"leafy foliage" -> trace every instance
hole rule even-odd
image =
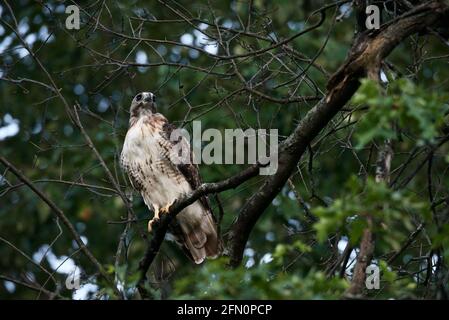
[[[447,114],[449,110],[449,97],[447,93],[436,91],[430,91],[424,87],[417,85],[410,80],[405,78],[399,78],[388,83],[385,91],[373,80],[366,79],[362,80],[362,85],[352,99],[353,103],[368,106],[370,110],[361,118],[358,128],[356,137],[358,142],[357,146],[359,149],[376,138],[391,139],[396,139],[398,135],[395,126],[408,134],[412,134],[418,138],[417,141],[418,145],[423,145],[427,143],[433,143],[438,135],[439,130],[445,122],[445,118],[439,115]]]
[[[384,183],[379,183],[370,177],[364,183],[355,176],[351,176],[342,192],[342,197],[334,200],[332,204],[326,207],[317,207],[312,211],[320,220],[314,224],[318,240],[322,242],[327,240],[330,234],[340,231],[348,235],[353,245],[359,243],[363,230],[368,227],[366,223],[366,215],[372,216],[374,220],[374,231],[379,242],[385,244],[383,250],[399,250],[402,242],[416,227],[414,221],[429,220],[431,215],[429,204],[419,199],[414,194],[401,191],[393,191]]]
[[[226,267],[226,262],[223,260],[214,261],[209,263],[197,273],[176,282],[175,287],[175,291],[179,298],[224,299],[338,299],[348,286],[348,282],[343,279],[334,278],[330,280],[321,272],[316,270],[311,270],[305,274],[301,275],[288,272],[279,272],[278,266],[282,264],[282,255],[277,254],[271,263],[260,263],[259,265],[249,268],[240,267],[236,269],[230,269]],[[201,281],[206,278],[211,281]]]

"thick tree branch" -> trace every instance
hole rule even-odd
[[[245,246],[251,231],[262,214],[287,181],[309,144],[349,100],[358,88],[360,84],[359,80],[369,74],[373,79],[378,74],[382,60],[403,40],[408,36],[435,24],[447,14],[447,6],[438,1],[432,1],[419,6],[399,17],[390,23],[386,24],[379,30],[361,32],[356,37],[352,47],[345,62],[329,81],[327,87],[328,91],[325,97],[315,107],[310,110],[300,122],[294,131],[283,143],[280,149],[278,171],[273,175],[268,177],[260,188],[245,204],[230,231],[229,246],[231,265],[236,266],[240,264]]]

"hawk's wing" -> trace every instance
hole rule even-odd
[[[201,177],[199,171],[199,169],[197,165],[193,163],[193,153],[191,149],[188,141],[184,137],[180,137],[178,141],[171,141],[170,137],[173,131],[177,129],[176,125],[169,123],[167,120],[163,126],[163,133],[162,137],[170,142],[171,144],[175,145],[181,142],[183,150],[190,150],[190,159],[189,163],[185,164],[181,163],[176,165],[177,169],[181,172],[192,188],[194,190],[198,188],[202,183]],[[205,208],[205,209],[212,213],[211,207],[207,196],[204,196],[199,199]]]

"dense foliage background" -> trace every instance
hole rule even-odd
[[[140,297],[136,289],[138,264],[146,249],[146,224],[151,215],[138,194],[133,192],[117,161],[128,125],[130,100],[140,91],[156,93],[159,110],[171,121],[191,131],[191,120],[201,120],[202,128],[277,128],[282,140],[290,134],[307,112],[325,95],[328,79],[344,62],[357,28],[354,7],[350,1],[160,1],[80,1],[81,30],[65,29],[66,7],[75,1],[0,1],[0,154],[60,208],[122,293],[118,295],[81,250],[61,218],[6,166],[0,163],[0,297],[5,299],[42,298],[111,299]],[[229,268],[226,256],[197,266],[190,262],[175,244],[165,240],[157,259],[150,268],[147,289],[151,298],[227,298],[316,299],[341,298],[349,288],[363,233],[369,227],[376,238],[372,264],[381,267],[381,289],[362,291],[369,298],[447,298],[449,272],[447,268],[448,212],[448,100],[449,87],[448,46],[442,35],[415,34],[401,42],[382,65],[380,84],[366,78],[357,92],[309,146],[290,178],[257,222],[246,245],[241,266]],[[242,206],[265,180],[260,175],[234,189],[220,193],[224,214],[220,227],[224,238]],[[393,155],[389,180],[375,182],[377,154],[386,139],[392,143]],[[218,181],[237,173],[246,165],[200,165],[204,182]],[[382,1],[384,21],[400,16],[394,1]],[[286,44],[261,53],[232,59],[223,57],[258,51],[287,39]],[[288,38],[320,22],[315,10],[326,6],[323,24],[294,38]],[[65,283],[68,276],[82,279],[80,290],[69,290]],[[129,197],[137,222],[125,223],[131,216],[126,201]],[[72,119],[77,116],[93,146]],[[217,216],[218,203],[211,199]]]

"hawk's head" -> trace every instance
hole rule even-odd
[[[153,113],[157,112],[156,111],[156,98],[154,94],[150,92],[141,92],[136,95],[132,101],[130,109],[130,114],[133,116],[138,116],[141,112],[143,110],[148,110]]]

